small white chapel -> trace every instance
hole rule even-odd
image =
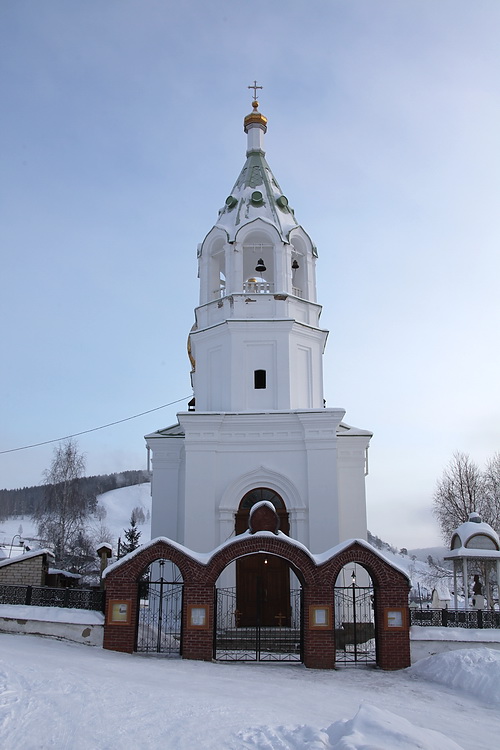
[[[145,436],[152,455],[152,537],[166,537],[199,552],[207,552],[246,530],[252,505],[265,499],[274,505],[283,531],[315,553],[321,553],[348,539],[367,539],[365,483],[370,432],[345,424],[343,408],[327,408],[323,386],[323,356],[328,334],[320,325],[321,308],[316,295],[317,250],[309,234],[303,229],[265,158],[266,117],[260,112],[255,83],[252,112],[245,117],[246,161],[215,222],[198,247],[199,300],[188,339],[193,397],[185,411],[178,412],[176,424]]]

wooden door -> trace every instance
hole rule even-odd
[[[237,607],[237,623],[239,627],[253,627],[257,625],[269,627],[289,626],[291,618],[290,611],[290,570],[287,562],[276,556],[260,554],[255,554],[238,559],[236,565]],[[289,534],[289,519],[283,499],[274,491],[267,488],[257,488],[244,495],[235,519],[235,534],[241,534],[247,530],[250,510],[256,502],[266,500],[273,503],[279,518],[279,528],[284,534]]]

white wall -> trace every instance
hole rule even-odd
[[[103,639],[104,624],[82,624],[46,621],[46,620],[41,621],[33,619],[26,619],[6,617],[0,617],[0,632],[49,636],[78,643],[94,646],[102,647]]]

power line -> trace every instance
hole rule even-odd
[[[189,396],[188,396],[169,403],[143,412],[126,418],[109,423],[104,425],[79,432],[62,437],[16,448],[0,451],[0,455],[20,451],[42,446],[66,440],[103,429],[138,418],[145,415],[162,409],[186,400]]]

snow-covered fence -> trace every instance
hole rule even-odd
[[[104,592],[100,590],[59,588],[26,585],[0,584],[0,604],[16,604],[36,606],[71,608],[91,610],[104,611]]]
[[[456,627],[470,629],[500,629],[500,612],[488,610],[463,610],[441,609],[410,609],[410,625],[429,627]]]

